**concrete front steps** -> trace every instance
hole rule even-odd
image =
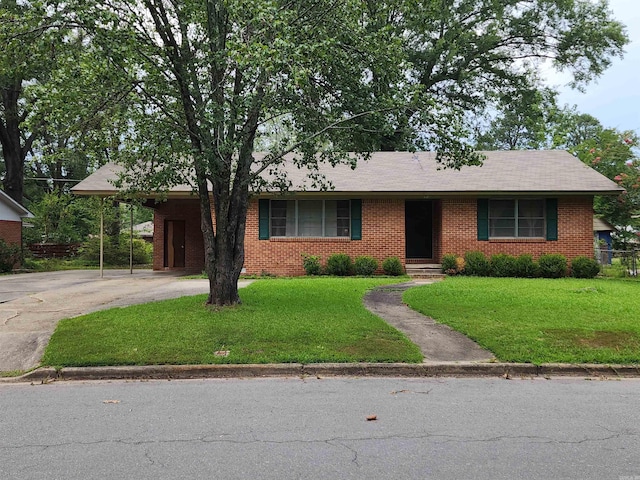
[[[441,264],[419,263],[406,263],[406,274],[413,278],[432,279],[440,279],[446,276],[442,273]]]

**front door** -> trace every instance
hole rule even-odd
[[[429,200],[423,200],[411,201],[407,200],[405,203],[405,223],[406,259],[433,259],[433,201]]]
[[[164,266],[170,268],[185,268],[185,221],[177,221],[167,220],[165,223],[165,245]]]

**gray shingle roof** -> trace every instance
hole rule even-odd
[[[622,192],[622,188],[565,151],[500,151],[482,152],[487,157],[482,166],[464,166],[461,170],[439,169],[433,152],[374,152],[368,162],[359,162],[355,171],[346,165],[339,165],[333,168],[328,165],[322,166],[320,171],[332,182],[334,193],[413,195],[443,195],[464,194],[469,195],[541,193],[570,194],[613,194]],[[102,195],[116,193],[109,180],[114,178],[121,167],[106,165],[73,188],[74,193],[82,195]],[[304,190],[306,172],[299,170],[289,163],[285,167],[296,191]],[[189,186],[172,188],[172,195],[183,195],[191,191]]]

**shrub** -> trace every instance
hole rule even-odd
[[[14,266],[16,265],[20,258],[20,247],[17,245],[9,244],[0,238],[0,273],[4,273],[12,271]]]
[[[346,254],[343,253],[333,254],[327,258],[326,270],[329,275],[342,276],[346,276],[352,274],[353,270],[353,263],[350,256]]]
[[[376,259],[370,256],[360,256],[355,258],[354,266],[355,274],[365,276],[370,276],[374,274],[378,267],[378,263]]]
[[[465,263],[465,272],[467,275],[478,276],[489,276],[491,271],[491,266],[489,261],[483,253],[478,251],[469,251],[471,252],[466,252],[464,257]]]
[[[523,254],[516,258],[516,276],[526,278],[535,278],[538,274],[538,265],[533,259],[532,255],[528,254]]]
[[[442,269],[442,273],[453,275],[457,273],[456,255],[452,254],[444,254],[441,261]]]
[[[307,275],[320,275],[322,271],[321,262],[321,257],[313,255],[302,254],[303,260],[303,267]]]
[[[456,257],[455,261],[456,263],[456,272],[460,274],[464,274],[465,272],[465,268],[466,264],[464,258],[462,257]]]
[[[398,257],[388,257],[383,261],[382,266],[384,273],[391,276],[399,276],[404,274],[404,269],[401,262]]]
[[[567,260],[565,256],[560,254],[546,254],[541,256],[540,257],[538,262],[540,275],[544,278],[558,278],[566,276],[567,268]]]
[[[594,278],[598,274],[600,270],[599,265],[594,259],[583,256],[580,256],[573,259],[571,263],[571,272],[573,277],[580,278]]]
[[[121,233],[120,237],[104,236],[104,261],[105,265],[120,266],[129,264],[129,235]],[[137,265],[144,264],[148,264],[152,262],[152,245],[139,238],[134,238],[133,243],[133,263]],[[94,237],[83,243],[79,251],[79,257],[85,261],[98,263],[100,256],[100,241],[98,237]]]
[[[517,273],[517,267],[516,258],[512,256],[504,254],[496,254],[491,256],[490,265],[491,263],[491,275],[497,277],[515,277]]]

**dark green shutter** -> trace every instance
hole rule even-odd
[[[477,239],[480,241],[485,241],[489,240],[489,199],[477,199]]]
[[[557,202],[557,198],[546,198],[546,239],[549,241],[558,241],[558,221]]]
[[[270,200],[266,199],[259,199],[259,239],[264,240],[269,239],[269,219],[270,215],[269,212],[270,204]]]
[[[362,201],[359,199],[354,199],[350,201],[351,205],[351,240],[362,240]]]

